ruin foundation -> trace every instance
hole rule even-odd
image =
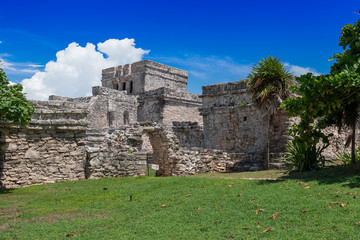
[[[254,171],[264,169],[267,157],[267,138],[270,144],[270,160],[273,164],[286,150],[284,146],[289,139],[287,134],[293,120],[288,119],[285,112],[278,112],[272,119],[274,124],[270,125],[267,114],[253,105],[245,81],[204,86],[202,96],[186,92],[188,72],[151,61],[147,60],[130,64],[104,69],[102,75],[102,86],[93,87],[93,97],[71,98],[51,95],[48,101],[31,101],[36,109],[29,126],[16,126],[6,123],[0,124],[0,187],[11,188],[45,183],[92,178],[131,176],[144,176],[149,162],[158,165],[157,176],[181,176],[212,171]],[[344,141],[344,134],[334,136],[334,142],[327,154],[330,159]]]

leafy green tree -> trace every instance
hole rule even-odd
[[[0,120],[5,121],[9,121],[14,123],[24,125],[29,123],[31,116],[34,111],[34,107],[26,100],[25,96],[22,92],[23,88],[21,84],[16,84],[10,85],[10,83],[6,76],[6,75],[2,68],[0,68]]]
[[[351,129],[351,133],[347,141],[347,146],[351,142],[351,162],[352,164],[356,163],[355,145],[356,131],[356,125],[360,118],[360,64],[360,19],[354,25],[348,24],[342,28],[339,46],[343,47],[344,51],[345,52],[336,54],[334,56],[331,60],[336,59],[336,62],[332,65],[330,73],[334,75],[340,75],[344,81],[337,85],[338,94],[342,95],[342,102],[337,110],[332,113],[332,118],[340,130],[343,126]]]
[[[297,78],[298,85],[292,86],[292,91],[297,94],[291,98],[287,98],[282,104],[290,117],[300,117],[300,122],[292,126],[289,133],[292,137],[292,142],[287,145],[289,151],[286,156],[285,159],[299,171],[308,170],[313,170],[318,168],[324,166],[325,162],[322,152],[328,147],[329,143],[328,135],[324,134],[322,130],[327,127],[329,123],[328,119],[324,117],[328,113],[329,109],[337,109],[337,101],[332,101],[327,104],[326,103],[328,96],[324,96],[324,91],[328,89],[324,86],[328,84],[328,77],[324,75],[318,76],[314,76],[310,73]],[[322,145],[318,143],[323,143]]]
[[[269,168],[270,136],[270,129],[272,125],[272,120],[273,116],[278,110],[283,100],[289,96],[290,90],[290,79],[293,78],[292,74],[287,70],[282,62],[277,57],[273,57],[269,56],[269,57],[258,62],[252,69],[248,77],[248,83],[249,91],[251,92],[253,101],[258,108],[266,110],[268,118],[269,124],[269,129],[267,135],[267,158],[266,167]]]
[[[323,158],[321,155],[322,151],[329,145],[328,136],[324,134],[322,130],[326,127],[334,124],[339,127],[339,131],[344,127],[349,128],[352,130],[347,142],[349,144],[351,140],[351,163],[356,163],[355,150],[355,135],[356,125],[360,117],[360,19],[354,25],[348,24],[342,28],[339,46],[343,46],[344,52],[336,54],[331,60],[336,59],[336,62],[332,65],[330,73],[326,75],[316,76],[309,74],[304,75],[297,79],[299,84],[293,87],[293,91],[301,95],[293,98],[289,98],[282,104],[290,116],[300,116],[300,123],[294,125],[291,132],[293,138],[293,144],[302,144],[306,143],[307,147],[296,153],[292,157],[293,160],[307,155],[311,156],[308,160],[306,169],[317,167]],[[316,150],[317,154],[305,154]],[[318,145],[321,141],[323,145]],[[299,170],[301,166],[297,166]]]

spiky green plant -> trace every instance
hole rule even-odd
[[[345,152],[341,152],[336,155],[336,160],[340,160],[345,164],[343,165],[347,165],[349,164],[353,162],[351,162],[352,158],[351,153]],[[358,148],[360,147],[356,148],[355,153],[355,160],[356,162],[360,162],[360,148]]]
[[[280,160],[284,161],[290,166],[289,171],[294,169],[298,171],[311,170],[315,170],[324,166],[326,161],[322,154],[326,146],[316,146],[316,144],[312,144],[308,142],[294,141],[287,143],[286,147],[288,151]]]

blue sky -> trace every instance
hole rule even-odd
[[[87,43],[92,43],[97,51],[97,43],[103,43],[110,39],[122,39],[127,38],[135,40],[132,49],[150,50],[149,54],[142,51],[142,58],[156,61],[189,71],[189,82],[188,91],[201,94],[201,86],[221,82],[236,81],[246,77],[252,65],[266,56],[277,56],[295,73],[310,71],[321,74],[328,72],[331,64],[328,60],[335,53],[342,51],[338,44],[341,28],[346,24],[356,22],[360,17],[357,13],[360,8],[358,1],[213,1],[176,1],[135,1],[47,1],[20,1],[14,0],[1,2],[0,23],[0,57],[5,63],[3,67],[11,81],[20,82],[26,78],[31,78],[37,72],[50,71],[50,67],[45,69],[44,66],[50,61],[58,62],[56,53],[65,49],[74,42],[84,49]],[[43,87],[50,86],[43,82]],[[117,54],[116,59],[122,61]],[[63,67],[63,72],[68,68]]]

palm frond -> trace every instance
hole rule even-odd
[[[265,58],[252,67],[252,71],[248,76],[248,87],[253,96],[253,100],[258,107],[265,109],[271,114],[275,113],[283,100],[290,95],[290,81],[293,77],[291,73],[285,68],[283,63],[276,57],[274,58],[270,56],[266,60]]]

